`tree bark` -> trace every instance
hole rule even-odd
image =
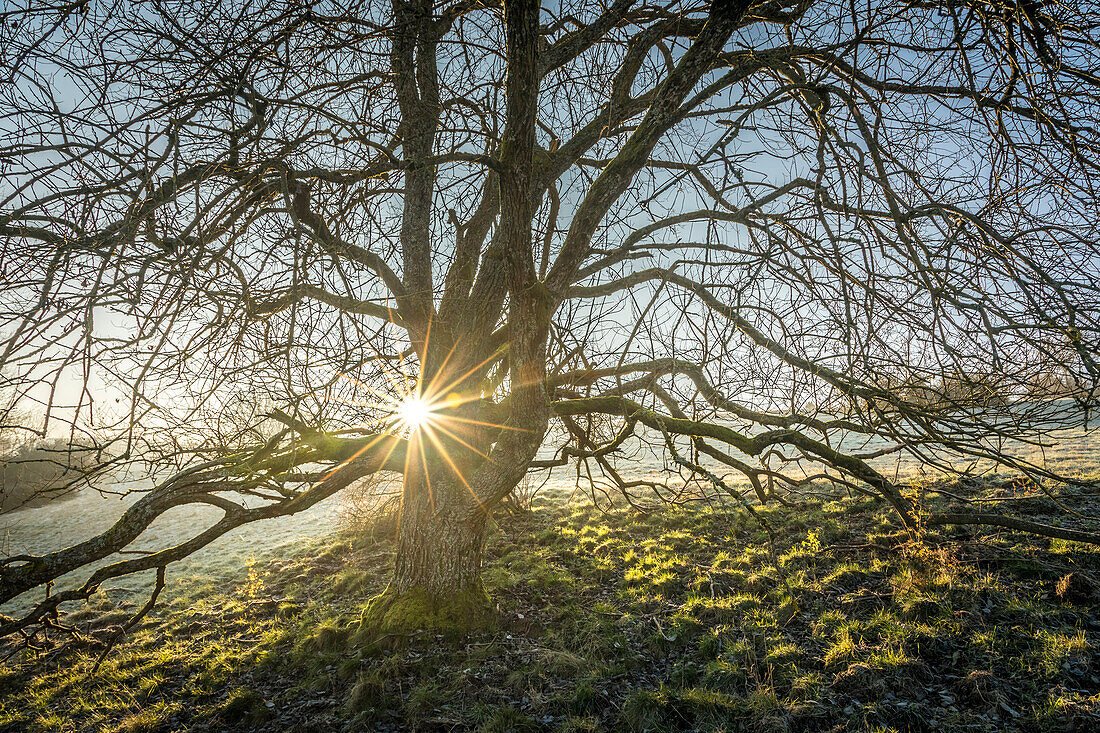
[[[397,550],[391,588],[403,592],[413,589],[420,589],[428,594],[439,597],[481,587],[480,575],[484,542],[485,515],[479,512],[472,516],[462,516],[451,510],[436,511],[426,504],[403,509],[397,536]]]
[[[490,627],[494,620],[492,604],[482,584],[481,573],[487,511],[477,504],[467,486],[453,476],[442,478],[437,474],[430,482],[413,470],[406,474],[396,540],[396,555],[390,583],[384,592],[372,599],[364,610],[361,627],[368,634],[410,634],[423,629],[451,631],[470,631]]]

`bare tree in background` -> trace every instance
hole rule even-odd
[[[376,471],[403,475],[393,580],[365,615],[377,628],[484,622],[490,608],[479,578],[486,518],[529,472],[568,462],[589,485],[669,498],[686,482],[740,501],[786,502],[821,491],[856,491],[884,497],[915,536],[926,523],[991,523],[1095,542],[1096,535],[994,514],[930,515],[873,460],[894,453],[944,472],[980,461],[1048,480],[1060,477],[1006,444],[1037,445],[1096,404],[1100,263],[1096,236],[1100,35],[1092,3],[976,0],[846,3],[828,1],[540,3],[483,1],[118,3],[86,1],[7,8],[0,27],[0,240],[2,268],[0,367],[12,410],[34,409],[38,434],[94,435],[110,454],[98,474],[140,464],[159,480],[103,535],[49,554],[0,559],[0,602],[108,557],[80,588],[51,595],[21,618],[0,618],[0,634],[24,630],[117,575],[164,567],[244,523],[298,512]],[[194,502],[216,505],[225,515],[192,540],[147,556],[116,556],[167,508]],[[615,456],[642,444],[664,451],[670,483],[648,483],[616,469]]]

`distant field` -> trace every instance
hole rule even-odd
[[[47,445],[42,446],[26,445],[12,452],[6,452],[0,463],[0,517],[8,512],[37,507],[71,498],[75,493],[69,488],[81,475],[81,468],[92,460],[90,455],[67,451],[62,445]]]

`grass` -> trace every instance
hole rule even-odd
[[[364,637],[355,630],[364,599],[384,588],[392,547],[365,530],[315,542],[293,558],[252,563],[239,576],[216,579],[177,594],[120,644],[93,674],[96,650],[13,658],[0,667],[0,731],[315,730],[654,731],[675,730],[1082,730],[1100,727],[1100,627],[1094,578],[1100,569],[1098,548],[1045,539],[951,530],[915,545],[894,529],[886,508],[869,500],[762,511],[778,534],[774,548],[756,522],[737,511],[699,505],[643,514],[626,509],[602,513],[587,505],[545,500],[523,515],[502,517],[490,540],[484,578],[501,620],[495,629],[466,636]],[[128,610],[99,595],[79,617],[85,625],[126,618]]]

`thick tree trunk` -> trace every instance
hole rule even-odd
[[[492,604],[481,582],[481,571],[487,515],[479,509],[465,486],[446,482],[421,483],[414,478],[410,487],[407,480],[397,534],[397,545],[393,574],[386,590],[368,603],[363,615],[363,629],[376,634],[407,634],[422,629],[465,631],[486,628],[494,622]]]
[[[484,538],[485,517],[479,513],[472,518],[456,516],[451,511],[433,512],[429,506],[427,511],[403,512],[397,538],[397,551],[391,587],[402,592],[417,588],[431,595],[442,596],[481,586],[480,576]]]

